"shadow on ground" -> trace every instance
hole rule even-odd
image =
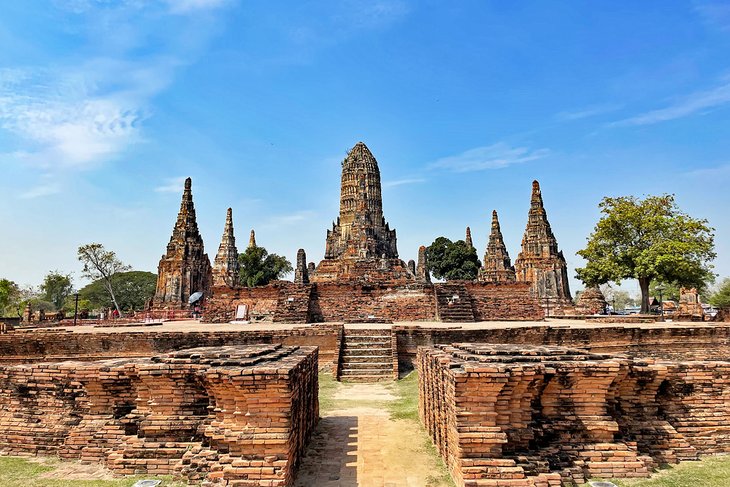
[[[358,486],[357,477],[357,446],[358,418],[354,416],[328,416],[321,418],[314,432],[309,446],[302,460],[294,486],[296,487],[324,486],[354,487]]]

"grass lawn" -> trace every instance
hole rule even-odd
[[[181,487],[187,484],[172,481],[169,477],[158,477],[144,476],[128,477],[111,480],[70,480],[59,478],[52,478],[53,472],[62,465],[72,463],[50,458],[37,459],[43,462],[17,457],[0,457],[0,486],[7,487],[130,487],[139,479],[152,479],[163,480],[161,487]]]
[[[611,481],[620,487],[730,487],[730,456],[717,456],[715,457],[708,457],[698,462],[685,462],[662,469],[653,475],[651,479],[633,480],[626,480],[616,479]]]

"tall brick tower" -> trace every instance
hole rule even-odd
[[[236,246],[235,239],[232,216],[232,209],[228,207],[224,230],[217,254],[214,260],[212,272],[213,286],[221,286],[236,287],[238,283],[239,272],[238,253]]]
[[[566,262],[562,252],[558,250],[557,241],[551,229],[543,203],[539,182],[534,180],[532,186],[531,206],[528,215],[528,221],[522,241],[521,251],[515,262],[515,268],[517,280],[531,282],[533,291],[538,300],[543,307],[557,310],[562,307],[572,305],[572,298],[570,293]]]
[[[511,260],[504,242],[496,210],[492,212],[491,232],[489,238],[488,244],[483,261],[483,266],[479,273],[479,280],[486,282],[512,282],[516,280],[515,271],[511,264]]]
[[[166,253],[161,259],[158,268],[158,276],[156,292],[153,302],[154,307],[160,309],[184,309],[188,307],[188,297],[195,292],[204,292],[208,297],[211,285],[211,265],[207,254],[205,254],[203,241],[198,229],[191,188],[191,178],[186,178],[180,209]]]
[[[349,152],[342,165],[340,205],[339,217],[333,224],[332,229],[327,231],[325,257],[320,263],[311,279],[314,282],[355,279],[368,280],[414,280],[404,262],[399,259],[396,243],[396,231],[390,228],[383,215],[382,204],[380,171],[376,159],[364,143],[358,142]]]

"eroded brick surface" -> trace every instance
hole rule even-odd
[[[118,474],[175,474],[209,485],[287,486],[292,484],[296,467],[318,418],[317,350],[313,347],[290,347],[279,345],[253,345],[233,347],[213,347],[184,350],[146,359],[124,359],[94,362],[43,363],[0,367],[0,452],[8,454],[57,454],[62,457],[102,462]]]
[[[730,363],[717,361],[674,362],[666,360],[631,358],[627,356],[591,353],[571,348],[462,343],[419,348],[418,355],[421,418],[458,485],[471,486],[548,486],[584,482],[591,477],[646,477],[655,465],[697,458],[698,454],[721,453],[730,450],[730,428],[726,420],[730,412]]]

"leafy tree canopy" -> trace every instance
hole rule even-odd
[[[713,276],[710,261],[715,258],[713,228],[709,227],[707,220],[693,218],[680,211],[673,195],[649,196],[642,200],[632,197],[605,197],[599,206],[603,214],[589,238],[586,248],[577,253],[587,261],[586,267],[576,269],[577,277],[588,285],[600,284],[612,281],[619,282],[624,279],[633,278],[638,279],[642,295],[642,312],[648,312],[649,285],[655,280],[687,286],[700,287]]]
[[[628,306],[634,306],[639,302],[626,291],[612,286],[608,284],[600,285],[600,288],[607,302],[615,307],[615,311],[623,310]]]
[[[709,301],[710,304],[718,308],[730,308],[730,278],[726,278],[721,282],[716,291],[710,296]]]
[[[269,254],[265,248],[257,246],[247,248],[245,252],[239,254],[240,278],[240,283],[244,286],[250,287],[266,285],[273,280],[279,279],[293,270],[292,264],[284,257],[276,254]]]
[[[20,288],[15,282],[7,279],[0,279],[0,315],[4,316],[7,315],[15,315],[16,311],[12,305],[16,302],[20,295]]]
[[[111,280],[117,302],[122,310],[127,311],[144,309],[145,304],[155,293],[157,277],[154,273],[142,271],[129,271],[115,273]],[[104,309],[114,307],[114,303],[109,293],[104,279],[98,279],[79,290],[79,310]],[[69,296],[63,308],[68,312],[73,312],[75,304],[73,296]]]
[[[106,250],[102,244],[92,243],[78,247],[78,259],[83,265],[83,276],[93,281],[101,280],[109,295],[111,300],[120,316],[122,312],[118,300],[116,299],[113,278],[115,274],[130,270],[130,266],[124,264],[119,260],[114,252]]]
[[[481,265],[475,249],[462,240],[454,242],[445,237],[438,237],[434,241],[426,250],[427,263],[429,269],[436,278],[450,280],[472,280],[477,278],[479,269]]]
[[[40,286],[41,295],[43,300],[53,304],[56,311],[62,308],[67,297],[73,293],[73,287],[70,274],[62,274],[57,271],[50,271],[45,277],[43,282]]]

